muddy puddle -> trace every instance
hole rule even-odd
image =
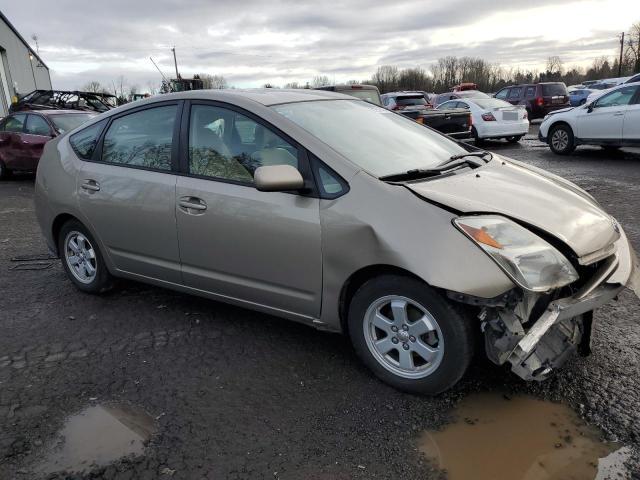
[[[36,466],[36,471],[43,474],[61,471],[78,472],[88,470],[95,465],[105,465],[123,457],[141,455],[154,429],[154,419],[140,409],[125,405],[98,405],[89,407],[78,414],[68,418],[53,444],[45,455],[43,460]]]
[[[627,479],[624,463],[631,454],[629,449],[618,444],[601,442],[601,431],[586,424],[568,407],[523,396],[509,397],[498,394],[480,394],[470,396],[461,402],[454,412],[454,422],[440,431],[424,433],[420,440],[420,450],[439,467],[447,471],[449,480],[584,480]]]

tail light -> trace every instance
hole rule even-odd
[[[496,121],[496,119],[494,115],[490,112],[480,115],[484,121]]]
[[[470,112],[468,121],[469,129],[470,130],[471,130],[473,125],[473,118]]]
[[[537,97],[536,99],[536,103],[538,106],[542,106],[544,104],[544,100],[543,97]]]

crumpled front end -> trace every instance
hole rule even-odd
[[[480,316],[487,355],[497,365],[509,363],[513,372],[525,380],[542,380],[577,352],[585,355],[590,352],[591,329],[593,310],[611,301],[626,287],[635,292],[640,298],[640,268],[637,257],[626,236],[620,227],[620,237],[609,246],[577,259],[581,274],[580,280],[574,285],[551,292],[537,293],[514,289],[482,308]]]

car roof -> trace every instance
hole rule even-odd
[[[21,110],[11,113],[11,115],[24,114],[38,114],[46,116],[58,115],[71,114],[81,114],[96,115],[100,112],[82,110],[64,109],[35,109],[31,110]]]
[[[391,92],[380,95],[383,97],[414,97],[419,98],[419,97],[423,98],[424,94],[420,92],[412,91],[411,92],[407,91],[404,91],[400,92]]]
[[[135,103],[140,106],[145,102],[150,102],[162,100],[169,100],[208,99],[222,101],[226,99],[230,101],[240,98],[248,99],[266,106],[289,103],[319,100],[344,99],[354,100],[354,97],[326,90],[261,88],[257,89],[223,89],[197,90],[159,95]]]

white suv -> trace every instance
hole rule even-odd
[[[548,144],[554,153],[565,155],[571,153],[577,145],[599,145],[605,148],[615,149],[625,146],[640,146],[640,82],[624,84],[614,88],[594,101],[579,107],[555,111],[546,116],[540,126],[539,139]]]

